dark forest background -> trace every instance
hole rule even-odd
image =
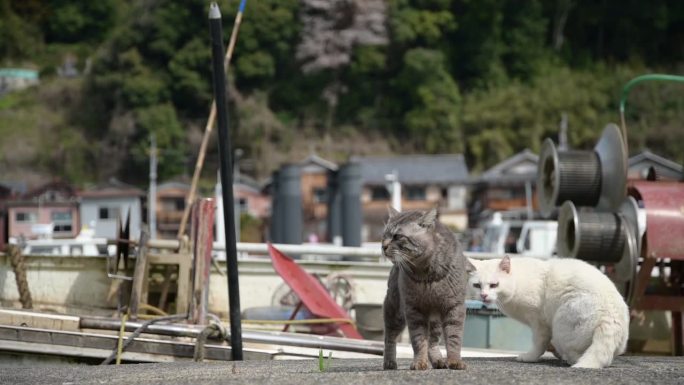
[[[229,76],[231,127],[236,145],[245,151],[240,163],[241,171],[258,179],[265,177],[283,161],[300,160],[311,152],[338,162],[356,154],[427,153],[464,153],[472,171],[478,172],[527,147],[536,152],[545,137],[557,137],[562,114],[567,115],[569,143],[576,148],[592,147],[605,124],[619,121],[618,104],[622,86],[632,77],[649,72],[682,73],[684,68],[684,2],[675,0],[637,1],[525,0],[248,0]],[[0,167],[2,178],[32,181],[58,176],[77,184],[97,182],[115,176],[129,183],[146,184],[148,171],[149,137],[154,132],[161,149],[160,178],[167,179],[191,175],[212,97],[207,0],[122,0],[0,0],[0,67],[39,69],[41,84],[36,88],[0,96]],[[662,83],[637,86],[629,98],[627,113],[630,148],[633,153],[646,149],[679,162],[684,162],[684,86]],[[226,43],[239,0],[220,0]],[[203,176],[206,184],[214,183],[216,166],[216,142],[213,138]]]

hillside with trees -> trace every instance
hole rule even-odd
[[[596,2],[573,0],[248,0],[229,74],[230,122],[236,145],[244,150],[241,170],[257,178],[267,177],[280,162],[298,160],[312,151],[339,162],[351,155],[399,153],[465,153],[470,169],[479,171],[527,147],[537,152],[544,138],[557,136],[561,114],[567,114],[569,143],[578,149],[592,146],[605,124],[618,121],[618,102],[622,85],[635,76],[649,72],[683,73],[684,65],[684,2],[673,0]],[[41,86],[0,96],[0,161],[3,178],[34,180],[56,175],[80,185],[113,177],[143,185],[147,180],[149,135],[154,133],[161,149],[160,178],[165,179],[192,173],[212,96],[207,0],[115,0],[0,0],[0,67],[38,68]],[[684,85],[660,83],[639,86],[632,92],[627,108],[630,147],[634,152],[644,148],[684,163]],[[226,43],[239,0],[220,0]],[[216,176],[216,138],[212,140],[203,177],[210,183]],[[70,62],[79,75],[66,77],[63,70]]]

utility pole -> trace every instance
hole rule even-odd
[[[569,148],[567,138],[568,122],[568,118],[567,113],[563,112],[561,116],[560,128],[559,137],[559,150],[563,151],[567,151]]]
[[[242,158],[244,154],[244,150],[237,148],[234,152],[233,177],[234,185],[240,183],[240,174],[239,163]],[[240,231],[241,217],[242,211],[240,206],[239,199],[233,201],[234,206],[235,222],[236,240],[240,241],[241,235]]]
[[[391,196],[391,206],[397,211],[401,212],[402,205],[401,196],[402,196],[401,189],[401,183],[399,182],[399,178],[397,170],[393,170],[392,174],[386,174],[385,178],[386,182],[386,189],[390,192]]]
[[[148,220],[150,231],[150,239],[156,239],[157,232],[156,231],[156,195],[157,173],[157,151],[156,138],[155,134],[150,134],[150,164],[148,202]]]

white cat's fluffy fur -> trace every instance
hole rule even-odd
[[[602,368],[610,365],[614,357],[624,353],[628,339],[629,319],[628,309],[623,299],[611,281],[596,268],[582,261],[573,259],[557,259],[546,261],[521,257],[511,258],[507,256],[501,260],[472,261],[476,269],[470,276],[468,287],[470,297],[487,302],[495,302],[504,314],[529,326],[533,333],[533,349],[517,357],[520,362],[536,362],[551,344],[554,348],[557,356],[574,367],[585,368]]]

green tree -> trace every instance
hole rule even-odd
[[[27,58],[39,51],[42,45],[42,40],[40,31],[34,23],[28,23],[19,16],[15,11],[10,0],[0,0],[0,58],[6,61],[13,59],[22,59]]]
[[[505,86],[472,92],[465,97],[463,111],[463,127],[467,142],[467,150],[471,163],[478,169],[486,168],[525,148],[538,152],[544,138],[549,137],[556,138],[562,113],[567,113],[569,121],[568,133],[570,144],[575,147],[584,148],[593,146],[602,129],[608,122],[618,122],[617,103],[621,83],[630,78],[630,72],[621,68],[611,70],[597,66],[593,71],[573,71],[567,68],[559,68],[536,77],[529,83],[514,81]]]
[[[406,98],[407,110],[403,117],[403,122],[412,140],[417,144],[419,149],[432,153],[438,152],[461,151],[463,147],[461,139],[460,124],[460,108],[461,100],[458,87],[447,71],[442,53],[438,51],[416,48],[407,52],[404,58],[404,65],[396,81],[397,92]]]
[[[133,139],[135,145],[133,153],[138,163],[147,164],[148,157],[149,139],[151,134],[155,135],[159,152],[159,178],[163,180],[180,174],[184,171],[186,159],[186,149],[185,132],[178,120],[175,110],[169,102],[135,110],[136,126],[136,132]]]
[[[550,48],[546,43],[548,20],[543,14],[542,0],[530,0],[525,2],[507,1],[504,8],[503,31],[502,35],[504,46],[501,59],[510,77],[528,80],[532,78],[546,59]]]
[[[82,0],[49,0],[47,13],[43,19],[46,42],[72,43],[85,41],[98,41],[104,38],[116,24],[118,8],[116,0],[100,0],[96,1]]]

